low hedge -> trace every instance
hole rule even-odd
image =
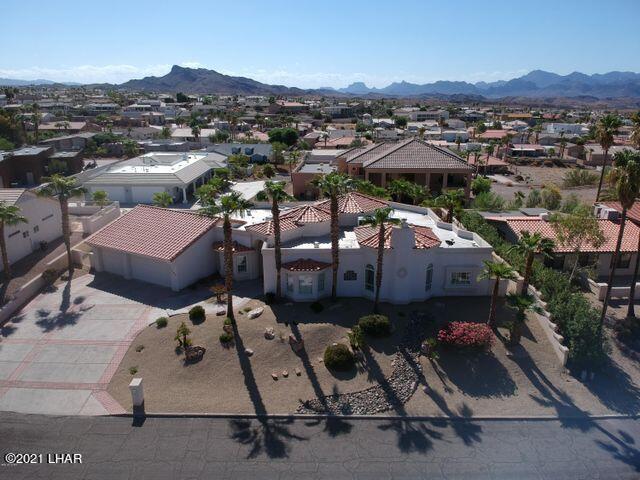
[[[594,308],[580,291],[572,284],[565,273],[544,266],[542,262],[534,260],[531,278],[531,284],[540,291],[554,322],[558,325],[559,332],[565,339],[565,344],[569,350],[569,363],[574,367],[601,365],[607,358],[605,346],[598,336],[599,320],[599,311]],[[459,220],[466,229],[477,233],[494,247],[494,251],[521,273],[524,273],[525,256],[509,248],[513,245],[504,240],[499,234],[497,229],[484,220],[477,212],[464,211],[460,216]]]
[[[462,322],[456,321],[449,324],[438,332],[437,340],[443,344],[460,349],[475,350],[486,350],[491,348],[493,337],[491,328],[485,323]]]
[[[391,335],[391,324],[389,320],[385,315],[376,314],[372,314],[361,317],[358,321],[358,326],[364,334],[374,337],[383,337]]]
[[[323,360],[326,367],[331,370],[344,371],[350,370],[355,364],[355,357],[349,348],[343,344],[329,345],[325,350]]]

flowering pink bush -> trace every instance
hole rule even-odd
[[[481,349],[490,349],[493,338],[492,330],[488,325],[483,323],[461,322],[456,321],[451,323],[438,332],[438,341],[446,345],[458,348]]]

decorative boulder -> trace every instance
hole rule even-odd
[[[202,359],[204,354],[206,350],[204,347],[198,346],[191,346],[186,349],[185,353],[185,357],[186,361],[190,363],[194,363],[198,362]]]
[[[248,348],[247,347],[244,351],[244,352],[247,356],[251,356],[255,353],[254,352],[252,349]]]
[[[248,318],[253,319],[258,317],[263,313],[264,309],[263,307],[259,307],[252,310],[247,313]]]
[[[264,333],[264,337],[269,340],[274,339],[275,337],[275,332],[273,328],[266,328]]]
[[[223,331],[225,331],[227,333],[233,333],[233,326],[230,324],[227,324],[223,325]]]
[[[221,316],[226,315],[226,308],[224,307],[218,307],[216,311],[216,316]]]

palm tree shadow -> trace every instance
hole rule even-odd
[[[400,419],[392,420],[385,424],[378,426],[381,431],[394,431],[398,438],[397,443],[400,450],[404,453],[409,453],[414,452],[421,453],[425,453],[433,447],[433,443],[432,439],[439,440],[443,437],[442,433],[429,427],[429,422],[418,422]]]
[[[237,327],[237,323],[233,321],[232,325],[234,336],[234,342],[247,391],[257,416],[256,424],[250,420],[230,420],[230,426],[232,430],[231,438],[241,444],[251,446],[248,458],[254,458],[263,453],[270,458],[283,458],[288,457],[290,447],[288,443],[292,440],[304,441],[306,438],[294,435],[289,430],[288,425],[292,423],[293,419],[283,420],[266,418],[267,411],[257,385],[249,358],[245,352],[245,347]]]

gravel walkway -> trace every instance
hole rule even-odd
[[[303,402],[295,412],[302,414],[319,414],[352,415],[373,414],[393,410],[400,414],[404,411],[403,405],[409,400],[416,390],[418,384],[423,378],[422,368],[419,360],[421,344],[424,336],[424,323],[428,316],[424,313],[412,314],[402,340],[399,346],[392,364],[394,368],[390,376],[381,380],[379,384],[357,392],[347,393],[321,397]]]

